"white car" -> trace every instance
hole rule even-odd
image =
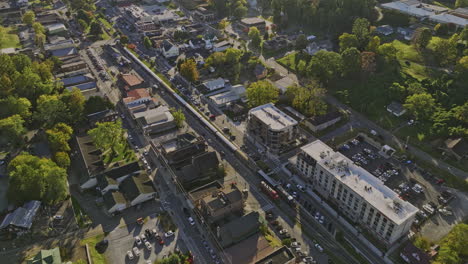
[[[324,216],[321,216],[319,220],[319,223],[322,224],[324,223]]]
[[[284,234],[288,233],[288,230],[287,229],[283,229],[279,231],[279,234],[283,235]]]
[[[55,215],[53,218],[56,220],[62,220],[63,218],[63,216],[61,215]]]
[[[195,222],[192,217],[189,217],[188,220],[191,226],[192,224],[192,226],[195,225]]]
[[[142,241],[146,242],[147,240],[146,236],[143,234],[140,235]]]
[[[407,124],[410,125],[414,124],[414,120],[412,119],[410,120],[409,120]]]
[[[143,243],[142,242],[139,236],[137,236],[135,237],[135,241],[137,245],[138,246],[139,246]]]
[[[167,238],[174,236],[174,232],[173,231],[169,231],[167,232],[163,235]]]
[[[152,249],[152,245],[147,241],[146,240],[145,245],[148,250],[151,250]]]
[[[291,245],[291,247],[295,248],[299,248],[301,245],[301,243],[299,242],[292,242]]]
[[[140,252],[138,248],[137,247],[133,247],[133,251],[134,255],[138,257],[139,255],[140,257]]]
[[[135,257],[134,256],[131,251],[127,251],[126,257],[127,256],[129,260],[131,260]]]
[[[315,244],[316,249],[320,252],[323,252],[323,248],[317,243],[318,244]]]
[[[321,213],[317,212],[314,217],[315,219],[315,220],[319,221],[320,215],[320,214]]]

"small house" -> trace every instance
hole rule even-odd
[[[406,109],[404,109],[403,105],[400,103],[393,101],[386,107],[387,111],[398,117],[402,116],[405,112],[406,114]]]

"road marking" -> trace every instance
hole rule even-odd
[[[275,208],[274,207],[271,203],[268,203],[268,204],[264,206],[261,208],[263,211],[267,211]]]

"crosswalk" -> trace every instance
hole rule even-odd
[[[270,203],[267,204],[261,207],[263,208],[260,208],[264,211],[267,211],[272,209],[275,207]]]

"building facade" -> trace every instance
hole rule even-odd
[[[282,148],[288,148],[288,146],[296,140],[298,133],[298,122],[280,110],[272,103],[268,103],[251,109],[248,114],[248,121],[247,128],[248,138],[256,145],[260,144],[273,154],[279,153]]]
[[[376,177],[362,168],[356,165],[352,161],[342,154],[334,151],[319,139],[307,145],[302,147],[296,162],[297,169],[311,182],[314,189],[328,202],[338,208],[339,212],[345,215],[355,223],[358,223],[383,242],[390,245],[408,233],[418,211],[413,205],[399,198],[398,194],[386,186]]]

